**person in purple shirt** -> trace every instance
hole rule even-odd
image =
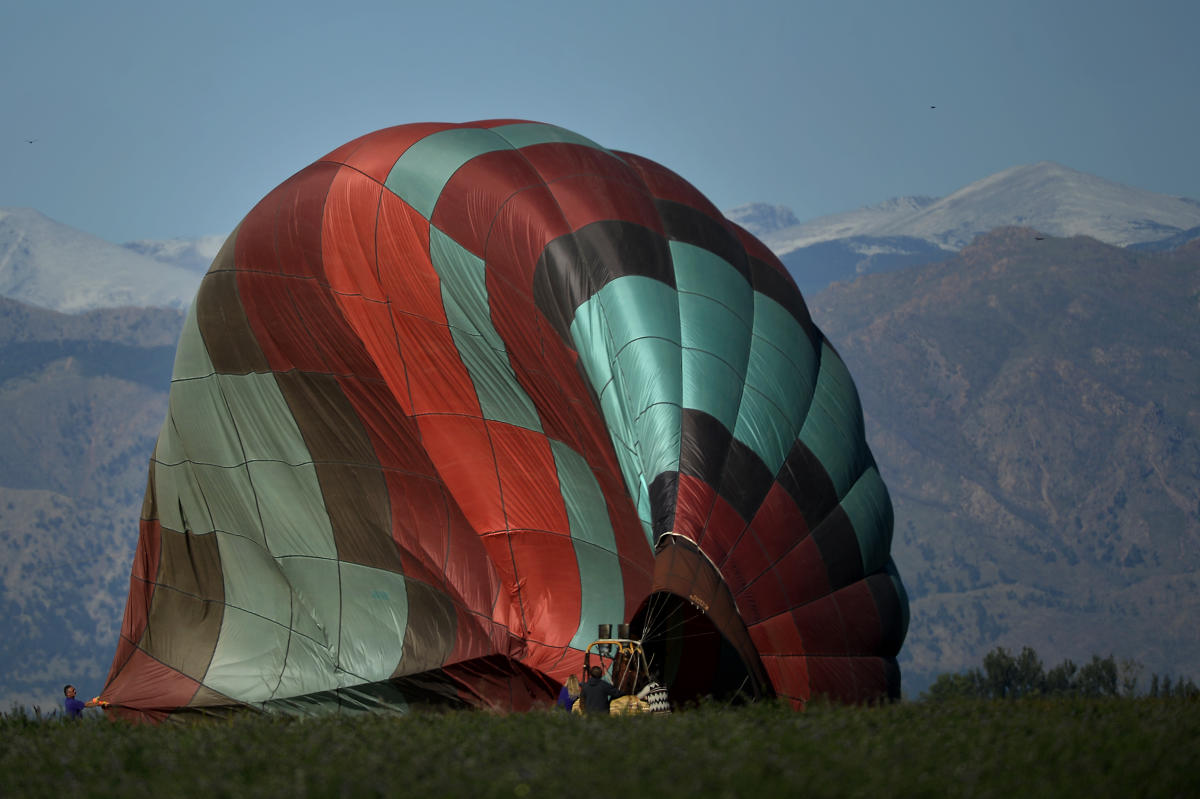
[[[567,712],[571,712],[577,699],[579,698],[581,691],[581,683],[576,675],[571,674],[562,688],[559,695],[558,702],[558,706]]]
[[[106,707],[109,703],[103,701],[98,698],[94,698],[86,703],[76,699],[76,688],[69,684],[64,687],[64,706],[66,714],[68,718],[80,718],[84,709],[88,707]]]

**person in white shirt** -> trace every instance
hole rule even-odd
[[[647,703],[651,713],[670,713],[671,709],[667,689],[660,683],[657,671],[652,671],[647,682],[637,694],[637,698]]]

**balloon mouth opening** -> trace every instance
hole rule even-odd
[[[693,602],[668,591],[658,591],[647,598],[630,623],[635,636],[640,638],[648,663],[669,690],[672,702],[687,703],[709,699],[729,703],[744,703],[764,696],[764,688],[738,650],[721,632],[705,611]]]

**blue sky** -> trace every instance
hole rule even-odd
[[[113,242],[227,233],[273,186],[343,142],[374,129],[409,122],[512,117],[557,123],[606,145],[650,157],[682,174],[723,209],[755,201],[789,206],[803,220],[908,194],[943,195],[1004,168],[1045,160],[1157,192],[1200,198],[1200,47],[1200,3],[1189,1],[975,0],[886,2],[774,0],[716,4],[649,0],[462,2],[75,2],[7,0],[0,24],[0,206],[25,206]]]

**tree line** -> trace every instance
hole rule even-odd
[[[1200,688],[1189,678],[1172,678],[1168,675],[1153,674],[1144,691],[1138,682],[1143,668],[1140,663],[1130,659],[1117,660],[1111,653],[1106,658],[1094,654],[1089,662],[1079,665],[1067,659],[1047,670],[1036,651],[1026,645],[1017,656],[1000,646],[984,655],[981,667],[974,667],[964,672],[941,674],[921,697],[935,701],[960,698],[1007,699],[1036,696],[1085,697],[1147,696],[1153,698],[1200,698]]]

